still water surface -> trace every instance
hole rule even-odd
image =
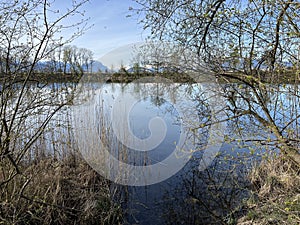
[[[189,153],[190,158],[180,169],[161,181],[147,186],[136,186],[133,180],[129,186],[115,184],[119,190],[122,205],[126,214],[126,220],[128,224],[219,224],[224,218],[229,221],[242,214],[241,201],[249,195],[247,188],[249,184],[246,179],[246,174],[253,161],[258,161],[264,150],[257,147],[254,156],[248,146],[243,146],[239,143],[221,143],[219,152],[213,162],[204,170],[199,170],[199,166],[209,139],[210,134],[213,101],[209,101],[207,91],[211,87],[195,84],[191,85],[175,84],[147,83],[143,84],[106,84],[99,87],[93,86],[92,90],[83,102],[89,104],[79,104],[79,109],[75,110],[75,119],[79,118],[81,122],[79,127],[83,128],[85,124],[92,122],[102,142],[109,138],[108,148],[112,157],[124,163],[136,166],[145,166],[163,162],[173,152],[184,132],[184,146],[182,150]],[[118,138],[112,124],[115,120],[119,121],[116,129],[120,128],[125,135],[133,135],[142,140],[161,130],[151,130],[150,120],[157,117],[162,118],[166,131],[163,140],[153,148],[147,151],[141,151],[127,147],[126,143]],[[112,165],[109,172],[117,182],[119,173],[126,173],[122,168]],[[91,152],[83,150],[83,154],[97,171],[99,165],[93,162],[96,156],[90,157]],[[235,136],[234,132],[227,130],[227,125],[224,130],[217,130],[224,136]],[[129,109],[123,109],[130,104],[128,93],[135,101]],[[165,165],[165,168],[178,166],[174,160]],[[164,176],[164,166],[158,168],[160,175]],[[151,179],[157,171],[152,172],[144,179]],[[116,114],[113,113],[115,106],[118,110]],[[86,119],[94,115],[96,119]],[[129,114],[124,117],[121,113]],[[79,136],[85,132],[78,132]],[[104,133],[109,136],[100,136]],[[132,175],[129,171],[128,176]]]
[[[78,149],[86,159],[88,163],[102,174],[116,182],[112,184],[112,189],[117,188],[119,193],[115,200],[122,203],[127,224],[220,224],[226,222],[230,223],[244,213],[241,202],[250,196],[247,173],[251,167],[261,159],[262,155],[267,154],[272,151],[272,147],[261,146],[248,140],[255,139],[273,140],[274,136],[261,126],[252,117],[244,117],[226,122],[225,126],[213,127],[213,118],[224,119],[224,115],[231,116],[229,108],[232,107],[232,102],[213,96],[210,91],[214,92],[215,87],[208,84],[201,85],[154,83],[106,84],[88,83],[81,87],[77,87],[76,97],[73,105],[65,108],[59,113],[54,118],[43,135],[32,148],[31,154],[36,155],[41,146],[45,146],[48,153],[60,157],[69,152]],[[271,112],[275,122],[280,126],[284,126],[300,109],[299,98],[289,94],[291,90],[287,86],[281,87],[276,91],[266,93],[267,105]],[[233,93],[235,107],[242,109],[246,104],[239,95],[253,97],[252,92],[237,85],[222,88],[227,92]],[[218,149],[212,162],[204,169],[200,165],[211,136],[223,138],[215,138],[215,144]],[[131,165],[135,168],[156,165],[155,170],[146,170],[146,175],[141,178],[130,170],[124,169],[123,165]],[[296,136],[300,133],[297,119],[290,126]],[[123,185],[119,181],[126,178],[131,185]],[[35,116],[33,123],[37,123],[43,119]],[[52,85],[49,90],[55,89],[59,90],[59,85]],[[149,185],[136,185],[147,180]],[[258,111],[262,110],[254,103],[253,107]],[[108,153],[103,154],[103,148],[107,149]],[[186,159],[182,165],[181,157]],[[181,143],[181,148],[176,148]],[[166,164],[165,159],[170,159]]]

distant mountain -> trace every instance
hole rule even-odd
[[[132,67],[128,67],[127,69],[126,67],[126,72],[131,73],[133,73],[137,71],[138,70],[140,72],[146,72],[153,73],[154,71],[154,69],[150,68],[141,67],[137,68]]]
[[[99,61],[94,61],[92,65],[92,72],[100,72],[98,71],[104,72],[109,70],[108,68]]]
[[[64,66],[64,63],[63,62],[45,61],[41,61],[36,64],[35,69],[40,70],[38,71],[49,70],[53,70],[55,67],[57,71],[61,68],[62,70]],[[105,66],[99,61],[94,61],[92,64],[92,72],[94,73],[99,72],[103,72],[108,71],[108,68]],[[87,71],[90,72],[91,68],[89,63],[88,67],[87,65],[83,65],[81,66],[84,71],[87,72]],[[66,66],[66,71],[69,72],[71,68],[71,65],[68,63]],[[51,69],[49,68],[53,68]]]
[[[99,61],[93,61],[92,66],[93,67],[91,67],[91,64],[87,65],[85,64],[81,66],[84,71],[87,72],[91,72],[91,68],[93,69],[92,70],[93,73],[101,72],[105,72],[108,71],[108,68]]]

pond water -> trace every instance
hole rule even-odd
[[[262,156],[274,151],[272,140],[276,138],[254,118],[250,116],[244,116],[226,121],[229,117],[234,116],[233,105],[236,111],[248,108],[247,99],[252,98],[253,108],[260,114],[261,109],[252,92],[237,84],[218,86],[210,84],[142,83],[119,84],[115,83],[98,83],[94,82],[79,85],[75,87],[63,87],[59,85],[52,85],[49,89],[64,93],[64,98],[74,97],[73,104],[66,107],[55,116],[41,137],[32,147],[31,154],[37,157],[38,149],[44,146],[48,153],[60,157],[78,149],[89,164],[104,177],[111,180],[114,193],[114,200],[122,204],[125,216],[125,224],[220,224],[231,223],[245,212],[241,202],[250,196],[247,173],[254,164],[258,163]],[[300,111],[299,90],[288,86],[278,86],[271,89],[265,95],[267,105],[275,122],[279,127],[288,128],[282,131],[299,137],[299,120],[297,116]],[[38,117],[39,111],[34,116],[33,123],[38,124],[44,116]],[[224,92],[231,93],[233,102],[224,97]],[[259,140],[267,140],[271,145],[259,144]],[[43,91],[45,98],[50,93]],[[292,123],[288,123],[292,118],[296,118]]]
[[[74,108],[76,137],[80,139],[79,148],[89,164],[106,177],[114,182],[119,194],[117,200],[122,202],[127,224],[219,224],[225,220],[230,221],[244,213],[241,204],[242,200],[250,195],[247,189],[249,183],[246,178],[247,172],[253,163],[259,160],[265,149],[255,145],[255,153],[252,152],[253,144],[227,143],[225,139],[236,135],[227,123],[217,127],[213,125],[217,120],[222,121],[225,115],[220,112],[228,106],[223,97],[211,94],[215,86],[208,84],[195,84],[191,85],[179,84],[151,83],[131,83],[129,84],[105,84],[98,87],[94,84],[80,92],[80,100]],[[207,165],[203,165],[207,152],[211,152],[212,160],[206,160]],[[257,129],[255,135],[259,135]],[[180,151],[177,150],[180,145]]]

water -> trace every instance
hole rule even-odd
[[[75,119],[80,120],[75,130],[83,130],[77,134],[86,138],[89,134],[89,140],[83,143],[81,148],[89,148],[83,151],[83,155],[86,159],[96,170],[115,182],[120,194],[118,201],[121,200],[125,215],[126,223],[131,224],[220,224],[220,221],[230,220],[242,214],[241,201],[250,195],[246,188],[250,185],[245,176],[253,161],[257,161],[266,150],[256,147],[255,154],[251,155],[249,146],[242,146],[237,143],[226,143],[224,135],[233,136],[227,126],[212,130],[212,111],[216,109],[216,98],[208,93],[211,88],[217,88],[208,84],[202,85],[195,84],[191,85],[155,83],[137,84],[106,84],[99,87],[92,87],[88,100],[84,97],[75,111]],[[209,138],[213,132],[221,136],[222,144],[217,137],[213,145],[221,147],[214,153],[218,156],[204,169],[200,165],[207,147]],[[98,139],[91,138],[91,130],[86,131],[91,125],[97,131],[96,136],[100,137],[99,142],[104,142],[105,137],[100,135],[109,128],[109,156],[99,153],[104,146],[99,146],[91,151]],[[175,160],[163,163],[175,150],[183,135],[184,137],[182,152],[187,153],[190,158],[182,163]],[[136,172],[134,167],[126,167],[122,164],[144,167],[161,164],[165,165],[154,167],[155,171],[151,170],[143,170],[143,173]],[[150,143],[140,142],[151,138],[154,132],[159,133],[158,137],[151,140],[158,143],[156,146],[149,148]],[[158,117],[162,119],[151,129],[151,119]],[[107,158],[106,162],[96,156],[98,153]],[[130,142],[133,138],[138,138],[136,146]],[[221,109],[227,108],[225,102],[217,107]],[[158,123],[163,123],[165,127],[155,130],[159,125]],[[219,120],[224,119],[224,114],[219,112]],[[164,171],[171,168],[171,175]],[[101,161],[101,165],[95,162],[95,158]],[[85,116],[97,115],[92,119]],[[86,142],[93,142],[91,146]],[[166,129],[165,134],[161,129]],[[160,136],[165,138],[158,140]],[[141,185],[144,181],[146,185]],[[125,183],[130,185],[121,185]]]
[[[78,149],[92,167],[105,177],[113,181],[112,188],[118,190],[115,200],[123,205],[126,224],[220,224],[229,223],[245,213],[242,202],[250,196],[247,173],[252,166],[259,161],[264,154],[270,154],[276,147],[275,136],[271,133],[252,116],[243,116],[224,122],[220,122],[236,114],[233,110],[247,110],[249,99],[253,102],[251,106],[264,120],[266,117],[253,92],[234,84],[221,87],[210,84],[139,83],[121,84],[86,83],[82,86],[65,87],[57,85],[47,87],[48,92],[43,92],[46,99],[55,90],[55,99],[63,99],[75,96],[72,105],[65,106],[53,119],[43,133],[42,137],[32,146],[30,153],[37,157],[36,152],[44,145],[47,154],[62,157],[66,152]],[[299,91],[289,86],[271,87],[264,97],[273,120],[283,133],[292,137],[299,137]],[[44,107],[40,117],[38,111],[34,115],[34,123],[37,127],[50,109]],[[232,100],[213,94],[220,92],[228,95],[232,92]],[[32,131],[32,124],[28,124],[28,136]],[[269,145],[264,144],[263,140],[268,140]]]

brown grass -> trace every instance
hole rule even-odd
[[[249,177],[253,185],[253,197],[247,202],[248,214],[240,220],[238,224],[278,224],[282,225],[286,224],[289,225],[300,224],[300,173],[299,168],[293,168],[289,162],[284,157],[278,157],[264,160],[261,164],[253,169],[250,174]]]
[[[30,165],[23,165],[22,174],[15,177],[12,181],[1,187],[0,212],[0,224],[120,224],[122,220],[120,205],[116,204],[112,201],[114,197],[110,188],[110,183],[95,172],[79,157],[71,156],[62,160],[56,160],[52,158],[47,158]]]

